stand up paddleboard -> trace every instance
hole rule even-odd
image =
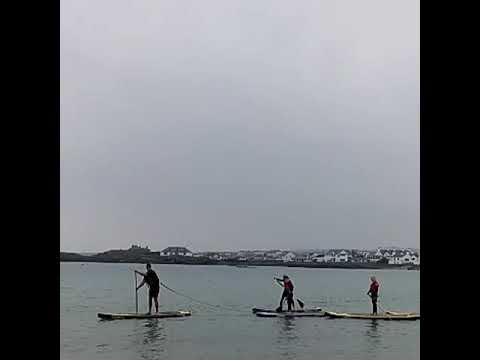
[[[141,314],[143,313],[104,313],[102,312],[97,314],[100,319],[109,320],[132,319],[146,319],[169,318],[173,318],[191,316],[191,311],[186,311],[181,310],[179,311],[167,311],[149,314],[147,313]]]
[[[284,310],[280,312],[276,310],[272,309],[252,308],[252,311],[254,314],[262,312],[263,313],[311,313],[317,313],[322,312],[322,309],[318,307],[315,308],[305,309],[290,310],[292,311]]]
[[[311,312],[307,311],[300,312],[302,311],[287,311],[283,312],[257,312],[254,314],[258,317],[266,317],[270,318],[275,317],[292,318],[293,317],[323,317],[325,316],[325,312],[321,311],[315,311]]]
[[[380,320],[420,320],[420,314],[412,312],[394,312],[388,311],[384,313],[380,313],[376,315],[365,313],[343,313],[326,311],[325,315],[331,318],[359,319]]]

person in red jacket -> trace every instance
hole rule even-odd
[[[368,292],[367,293],[371,298],[373,309],[373,315],[377,315],[377,304],[379,288],[379,284],[377,281],[375,276],[370,277],[371,282],[370,287]]]
[[[283,275],[283,279],[275,278],[275,279],[284,289],[281,299],[279,307],[277,308],[277,312],[281,312],[284,299],[286,298],[287,299],[288,311],[292,311],[292,305],[294,309],[293,291],[294,287],[292,282],[287,275]]]

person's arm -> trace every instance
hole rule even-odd
[[[284,287],[284,285],[283,280],[278,278],[274,278],[280,286]]]
[[[137,286],[137,290],[141,288],[145,283],[145,279],[143,279],[141,283]]]
[[[134,269],[135,273],[136,273],[145,277],[146,275],[146,273],[143,273],[139,271],[135,270]]]

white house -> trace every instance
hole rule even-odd
[[[417,255],[412,253],[410,256],[410,261],[413,265],[414,264],[417,262]]]
[[[395,256],[395,250],[391,250],[391,251],[387,249],[384,249],[378,248],[375,254],[376,256],[380,256],[381,258],[385,258],[389,259]]]
[[[347,251],[343,250],[341,252],[335,255],[335,262],[348,262],[351,258],[352,257]]]
[[[367,256],[367,262],[371,263],[375,263],[381,260],[384,257],[375,254],[371,254]]]
[[[418,265],[420,265],[420,254],[418,254],[420,253],[416,254],[416,258],[413,260],[413,264]]]
[[[407,252],[403,258],[403,263],[406,264],[408,263],[413,264],[419,265],[420,263],[419,254],[412,252]]]
[[[329,250],[324,256],[324,262],[335,262],[336,254],[337,253],[333,250]]]
[[[161,251],[160,255],[163,256],[193,256],[193,254],[191,251],[184,247],[168,247]]]
[[[389,258],[388,259],[388,263],[391,264],[399,265],[408,264],[419,264],[419,259],[418,254],[412,252],[407,250],[408,251],[397,251]]]
[[[316,255],[312,257],[312,258],[314,262],[325,262],[325,254],[321,253],[323,254],[314,254]]]
[[[293,252],[289,252],[281,257],[282,261],[287,262],[293,261],[296,257],[296,256]]]
[[[400,265],[404,263],[404,256],[407,254],[403,251],[392,251],[392,253],[387,255],[388,254],[384,253],[384,257],[388,259],[388,264],[391,264]]]
[[[411,255],[409,253],[405,253],[402,258],[402,262],[405,264],[413,262],[412,261]]]
[[[388,264],[392,264],[399,265],[403,264],[403,260],[402,256],[398,255],[391,257],[389,257],[388,260]]]

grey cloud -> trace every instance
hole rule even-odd
[[[136,241],[157,249],[170,245],[187,245],[193,249],[373,247],[380,245],[419,246],[419,5],[417,1],[364,1],[342,0],[289,2],[285,1],[165,1],[61,0],[61,249],[68,251],[94,251],[127,246]]]

